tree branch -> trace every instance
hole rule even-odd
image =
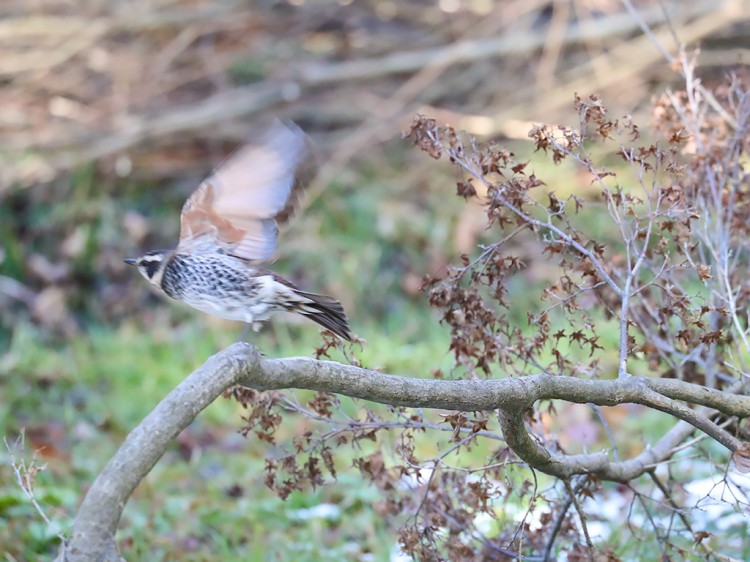
[[[334,393],[395,406],[420,407],[465,411],[498,410],[501,428],[508,444],[529,466],[565,479],[577,474],[593,473],[603,479],[619,481],[631,480],[672,455],[675,448],[698,427],[734,451],[740,442],[700,413],[660,394],[715,404],[723,397],[722,411],[736,415],[746,414],[750,409],[750,398],[717,391],[698,392],[694,385],[676,380],[663,384],[641,377],[611,380],[586,380],[542,374],[498,380],[463,380],[453,381],[411,378],[384,374],[348,365],[304,358],[262,359],[254,347],[244,343],[237,343],[212,357],[166,397],[130,435],[93,484],[82,503],[69,541],[62,546],[58,562],[78,562],[85,561],[122,562],[115,541],[115,534],[125,504],[138,483],[148,474],[174,437],[192,422],[196,415],[228,389],[238,384],[260,390],[299,388]],[[680,422],[652,447],[626,462],[613,462],[605,452],[581,455],[567,455],[551,452],[534,441],[524,425],[524,414],[537,400],[554,399],[607,406],[628,403],[645,404],[690,422]]]
[[[170,442],[204,409],[225,391],[233,386],[250,372],[257,371],[260,360],[257,350],[248,344],[235,344],[210,358],[163,399],[151,413],[128,436],[123,444],[99,475],[86,495],[79,509],[69,541],[62,546],[56,562],[124,562],[117,549],[115,535],[124,506],[135,488],[162,456]]]

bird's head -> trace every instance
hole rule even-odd
[[[161,250],[147,253],[143,256],[136,258],[129,258],[124,260],[127,264],[136,266],[142,276],[156,286],[160,285],[163,272],[163,268],[167,261],[169,251]]]

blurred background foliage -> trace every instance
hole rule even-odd
[[[56,550],[56,533],[67,529],[85,488],[127,433],[165,393],[211,354],[239,338],[241,327],[160,301],[121,259],[175,244],[180,206],[205,175],[239,142],[260,132],[272,116],[295,121],[313,138],[321,167],[294,221],[282,232],[277,270],[309,289],[338,296],[350,314],[354,331],[367,341],[358,357],[366,366],[419,377],[451,368],[447,333],[419,290],[423,276],[438,273],[487,238],[482,209],[454,197],[456,171],[424,158],[399,136],[418,112],[508,146],[522,158],[532,158],[535,173],[560,195],[591,190],[572,170],[535,158],[525,137],[533,122],[575,122],[572,94],[599,93],[613,112],[630,114],[647,127],[652,95],[681,82],[623,4],[614,0],[275,1],[189,0],[116,1],[4,0],[0,8],[0,433],[11,442],[23,429],[28,456],[33,451],[48,469],[37,476],[37,494],[55,525],[44,525],[15,484],[6,449],[0,450],[0,552],[9,560],[35,560]],[[335,485],[292,495],[284,504],[262,485],[268,444],[236,435],[240,420],[236,403],[221,400],[186,431],[133,497],[122,526],[122,546],[133,560],[392,560],[399,554],[393,531],[377,514],[378,493],[353,471],[346,451],[338,452],[342,473]],[[709,84],[748,59],[747,3],[738,1],[642,1],[632,3],[665,48],[675,53],[678,42],[699,47],[698,72]],[[320,342],[317,326],[277,319],[251,340],[270,356],[309,355]],[[519,321],[525,321],[525,306],[539,295],[522,290],[529,277],[518,279]],[[311,422],[290,415],[285,429],[291,439]],[[659,427],[626,428],[647,435]],[[424,443],[420,451],[428,456],[436,444]]]

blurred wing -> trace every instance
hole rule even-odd
[[[308,158],[307,138],[297,126],[277,121],[258,144],[245,145],[228,158],[187,200],[182,211],[179,250],[220,249],[241,258],[260,261],[272,258],[276,248],[277,227],[276,218],[285,211],[296,181],[295,170]]]

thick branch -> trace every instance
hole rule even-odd
[[[511,379],[480,381],[437,381],[393,376],[332,362],[300,358],[263,360],[260,370],[252,373],[241,384],[258,389],[300,388],[336,393],[391,405],[447,409],[467,411],[498,410],[503,434],[509,446],[529,465],[549,474],[563,478],[582,473],[593,473],[603,479],[626,481],[643,474],[649,466],[667,459],[676,445],[696,428],[705,432],[730,450],[735,451],[740,442],[704,415],[672,399],[689,399],[696,404],[719,405],[724,413],[745,417],[750,406],[750,397],[717,391],[701,392],[698,386],[676,380],[663,384],[656,380],[640,377],[612,380],[585,380],[541,374]],[[576,403],[591,403],[601,406],[613,406],[627,403],[642,404],[673,415],[687,423],[680,423],[659,442],[633,459],[614,463],[606,453],[575,455],[560,455],[545,449],[529,435],[523,422],[523,414],[536,400],[555,399]]]
[[[508,444],[528,465],[553,475],[563,477],[592,472],[603,479],[626,481],[641,475],[654,464],[667,459],[678,445],[698,427],[733,451],[739,442],[699,412],[674,401],[678,398],[693,399],[697,402],[716,404],[723,398],[722,411],[731,415],[745,415],[750,409],[750,397],[712,391],[703,394],[693,385],[676,380],[663,384],[639,377],[606,381],[583,380],[542,374],[501,380],[471,381],[427,380],[389,375],[333,362],[299,358],[262,360],[253,346],[237,343],[212,357],[165,398],[130,435],[93,484],[81,506],[69,541],[61,550],[59,561],[122,562],[114,539],[123,508],[136,486],[150,471],[176,435],[191,423],[195,416],[226,390],[238,384],[261,390],[295,388],[329,392],[396,406],[420,407],[467,411],[498,410],[502,430]],[[552,399],[609,406],[626,403],[646,404],[686,420],[679,423],[654,446],[628,461],[612,462],[606,453],[564,455],[548,451],[531,438],[523,421],[523,415],[537,400]]]
[[[124,506],[135,488],[162,456],[170,442],[204,409],[225,391],[233,386],[250,372],[257,370],[259,359],[258,351],[248,344],[235,344],[220,353],[213,356],[161,401],[157,406],[128,437],[97,478],[83,500],[74,524],[71,537],[58,556],[58,562],[122,562],[115,541],[115,535]]]

